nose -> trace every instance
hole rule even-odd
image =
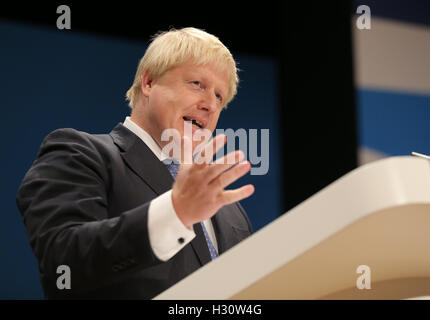
[[[199,108],[200,110],[204,110],[210,112],[211,112],[215,111],[218,107],[218,100],[213,90],[205,90],[201,103],[199,104]]]

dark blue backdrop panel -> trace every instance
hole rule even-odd
[[[409,155],[413,151],[430,154],[430,128],[429,124],[430,114],[430,95],[397,92],[378,90],[360,89],[357,91],[359,122],[359,129],[360,145],[380,151],[390,155]]]
[[[35,27],[0,21],[0,85],[3,116],[2,134],[4,149],[0,162],[1,176],[2,213],[0,219],[0,299],[35,299],[44,298],[39,280],[37,262],[31,250],[25,230],[15,203],[16,192],[22,178],[34,160],[41,142],[48,133],[57,128],[70,127],[93,133],[107,133],[130,113],[124,98],[125,92],[132,83],[137,64],[146,49],[146,43],[128,42],[117,39]],[[278,134],[277,117],[277,85],[276,64],[273,60],[236,54],[241,70],[241,82],[238,95],[226,111],[222,113],[219,128],[270,129],[270,165],[268,174],[263,176],[247,176],[235,185],[254,183],[257,192],[252,198],[242,201],[256,230],[275,219],[280,213],[280,197],[278,173],[279,164],[277,138]]]

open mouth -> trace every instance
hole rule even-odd
[[[200,129],[204,128],[203,127],[203,124],[197,120],[189,117],[184,116],[183,118],[185,122],[186,121],[193,123],[191,124],[199,128]]]

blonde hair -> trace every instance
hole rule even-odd
[[[229,90],[223,104],[224,108],[233,98],[237,92],[237,86],[239,79],[237,74],[238,70],[234,59],[230,52],[217,37],[202,30],[195,28],[190,27],[177,30],[174,29],[156,34],[139,63],[133,84],[127,92],[126,97],[131,108],[135,106],[141,93],[142,75],[146,71],[151,79],[155,80],[162,76],[165,72],[172,68],[183,64],[190,60],[197,65],[203,65],[209,63],[213,64],[216,68],[228,73],[229,79]]]

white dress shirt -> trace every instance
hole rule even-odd
[[[171,196],[172,190],[170,190],[151,201],[148,211],[148,230],[150,243],[154,253],[160,260],[165,261],[169,260],[196,236],[193,229],[188,229],[179,219],[174,209]],[[161,162],[167,158],[158,145],[148,133],[132,121],[130,117],[126,117],[123,125],[139,137],[150,149],[157,157]],[[218,252],[218,248],[213,226],[209,218],[204,223],[214,247]],[[184,241],[180,241],[181,237]]]

